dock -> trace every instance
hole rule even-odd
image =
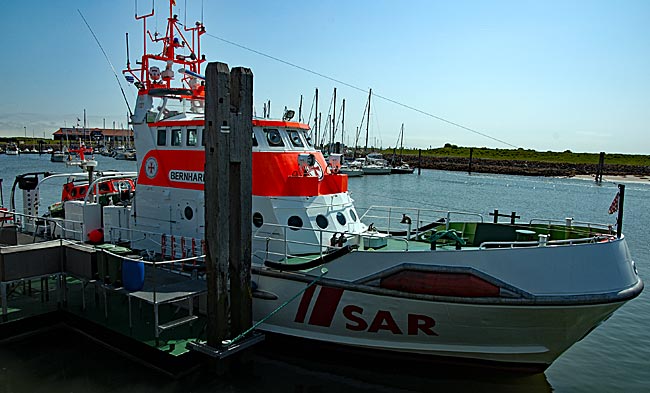
[[[40,241],[29,234],[21,233],[12,225],[3,225],[0,229],[0,240],[16,240],[14,244],[0,243],[0,294],[1,300],[0,337],[6,338],[45,326],[62,323],[130,356],[172,375],[180,375],[198,366],[205,357],[205,343],[207,332],[207,283],[204,277],[205,267],[202,263],[186,266],[180,271],[180,265],[172,266],[169,261],[144,261],[144,283],[139,290],[127,290],[117,278],[108,276],[100,278],[100,271],[114,275],[119,270],[116,265],[126,262],[130,257],[120,258],[102,248],[76,241],[54,240]]]

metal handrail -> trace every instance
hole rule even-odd
[[[490,246],[507,246],[510,248],[521,247],[533,247],[553,245],[571,245],[589,243],[594,243],[605,240],[613,240],[614,238],[609,235],[601,235],[597,236],[577,239],[555,240],[550,240],[545,243],[541,243],[540,241],[512,241],[492,242],[490,241],[484,242],[479,245],[479,249],[486,249]]]

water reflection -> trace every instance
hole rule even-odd
[[[431,363],[417,365],[406,362],[380,360],[364,356],[346,354],[340,351],[315,351],[309,347],[295,346],[289,350],[292,341],[283,340],[279,346],[272,340],[249,357],[250,362],[235,368],[235,372],[226,377],[219,378],[203,369],[178,379],[173,378],[111,351],[78,332],[61,325],[29,336],[25,336],[0,343],[0,392],[133,392],[137,393],[198,392],[338,392],[401,392],[405,391],[426,392],[436,391],[507,392],[548,392],[552,390],[543,374],[530,375],[505,372],[501,370]]]

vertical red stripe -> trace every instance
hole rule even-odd
[[[340,288],[322,287],[314,306],[309,320],[309,324],[319,326],[328,327],[331,325],[334,315],[342,296],[344,290]]]
[[[301,299],[294,321],[299,323],[303,323],[305,319],[307,312],[315,291],[316,287],[315,285],[308,288],[304,293]]]

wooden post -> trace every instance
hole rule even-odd
[[[252,231],[251,227],[252,217],[252,136],[253,84],[253,75],[250,69],[236,66],[231,72],[231,94],[230,107],[231,113],[230,156],[230,252],[231,332],[233,337],[243,332],[252,326],[251,253]]]
[[[603,181],[602,180],[604,166],[605,152],[600,152],[599,161],[597,169],[595,181],[599,183]]]
[[[422,149],[419,149],[418,156],[418,175],[422,174],[421,173],[421,163]]]
[[[208,345],[217,349],[228,336],[239,334],[252,325],[252,299],[250,286],[251,254],[252,154],[252,105],[253,76],[250,69],[238,67],[230,71],[225,63],[209,63],[206,69],[205,186],[205,226],[208,299]],[[231,328],[229,333],[227,311],[228,299],[227,284],[230,277]]]
[[[472,170],[472,164],[473,152],[473,148],[470,148],[469,156],[468,173],[471,174]]]
[[[228,321],[227,308],[227,278],[229,267],[229,243],[230,231],[222,229],[230,227],[230,218],[228,212],[229,198],[222,197],[230,193],[229,159],[230,155],[229,131],[230,121],[230,73],[227,65],[223,63],[209,63],[206,69],[206,79],[205,164],[204,178],[206,259],[208,324],[207,341],[209,346],[216,348],[221,347],[221,342],[227,338],[227,325]]]

